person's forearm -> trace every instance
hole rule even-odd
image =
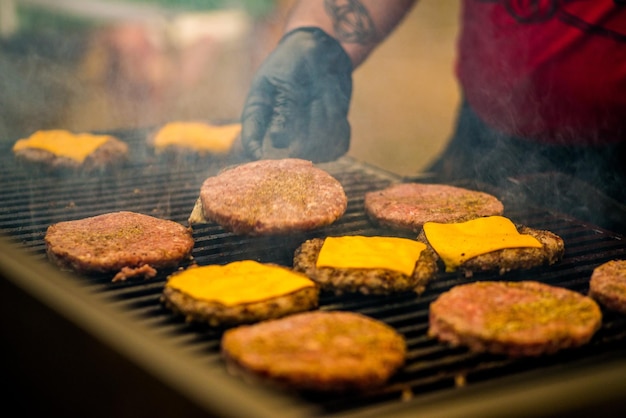
[[[300,0],[294,7],[286,26],[285,33],[300,27],[314,26],[318,27],[337,39],[350,57],[354,68],[361,64],[370,53],[395,27],[417,0]]]

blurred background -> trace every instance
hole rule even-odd
[[[293,0],[0,0],[0,141],[12,143],[40,129],[64,128],[75,132],[146,128],[177,120],[238,121],[252,74],[280,37]],[[454,75],[455,46],[458,27],[459,0],[421,0],[400,26],[354,74],[354,92],[349,116],[353,131],[349,155],[401,175],[416,175],[445,145],[452,131],[459,95]]]

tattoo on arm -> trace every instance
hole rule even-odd
[[[368,44],[376,41],[378,37],[374,24],[366,8],[357,0],[325,0],[325,7],[327,14],[331,17],[336,36],[340,41],[349,43]]]

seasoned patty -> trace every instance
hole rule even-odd
[[[191,224],[204,220],[216,222],[225,229],[241,235],[258,235],[285,234],[298,231],[306,231],[331,224],[344,214],[347,206],[347,198],[341,184],[328,173],[316,167],[309,161],[297,159],[283,159],[281,160],[262,160],[244,164],[223,171],[217,175],[206,179],[201,187],[199,201],[201,208],[195,207],[189,220]]]
[[[475,272],[498,271],[501,275],[513,270],[526,269],[543,265],[550,265],[555,263],[561,259],[564,253],[564,242],[562,238],[550,231],[534,229],[523,225],[515,225],[520,234],[525,234],[534,237],[542,244],[542,248],[506,248],[494,251],[468,259],[458,267],[458,270],[464,272],[465,276],[470,277]],[[420,242],[429,243],[423,230],[422,229],[417,238]]]
[[[210,266],[192,267],[188,270],[172,274],[165,285],[161,299],[163,304],[177,314],[183,315],[188,322],[202,322],[214,327],[226,327],[257,322],[280,317],[317,308],[319,301],[319,288],[307,277],[281,266],[270,264],[263,264],[248,260],[221,266]]]
[[[626,260],[612,260],[601,265],[595,268],[592,274],[589,285],[589,296],[607,308],[611,310],[626,314]]]
[[[325,240],[324,238],[314,238],[304,242],[295,252],[293,264],[294,270],[302,272],[320,285],[321,289],[339,294],[346,292],[356,292],[364,294],[390,294],[395,292],[412,291],[421,294],[430,280],[435,277],[437,270],[437,258],[430,247],[423,250],[412,274],[408,275],[399,271],[380,268],[349,268],[317,267],[317,260]]]
[[[128,158],[128,145],[114,136],[106,135],[76,134],[61,130],[51,130],[49,131],[38,131],[28,138],[17,141],[13,148],[14,155],[19,160],[47,170],[78,170],[86,172],[109,169],[116,167],[126,162]],[[73,141],[96,141],[100,144],[82,158],[65,154],[66,148],[74,148]]]
[[[190,258],[194,243],[191,231],[179,223],[128,211],[120,211],[77,220],[61,222],[49,226],[44,239],[48,257],[56,265],[62,269],[84,274],[101,273],[114,273],[113,282],[135,276],[152,277],[157,273],[156,269],[175,267],[184,260]]]
[[[376,224],[386,227],[416,232],[420,231],[424,223],[429,222],[449,223],[466,221],[483,216],[502,215],[504,208],[502,202],[494,196],[487,193],[441,184],[403,183],[393,185],[380,191],[366,192],[364,200],[364,206],[367,216]]]
[[[333,392],[340,391],[361,391],[382,385],[404,364],[406,355],[406,344],[402,335],[384,323],[356,313],[335,311],[315,311],[289,316],[284,318],[231,329],[224,333],[221,345],[223,356],[231,372],[267,379],[280,385],[300,390]]]
[[[430,305],[428,335],[455,346],[462,345],[473,351],[507,355],[512,357],[535,356],[553,353],[563,349],[579,346],[587,343],[601,326],[602,316],[599,306],[590,298],[570,290],[533,281],[520,282],[479,282],[456,286],[441,295]]]

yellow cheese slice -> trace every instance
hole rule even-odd
[[[432,222],[425,223],[423,227],[426,236],[429,242],[445,263],[447,273],[454,271],[463,263],[470,258],[494,251],[507,248],[541,248],[542,244],[535,238],[529,235],[519,233],[510,219],[500,216],[492,216],[479,218],[465,222],[448,224]]]
[[[154,145],[157,150],[162,150],[169,146],[177,146],[191,149],[202,152],[221,153],[225,153],[230,150],[241,129],[241,124],[213,125],[200,122],[172,122],[163,126],[156,134],[154,140]]]
[[[64,130],[41,130],[34,133],[28,138],[18,140],[13,146],[13,150],[16,151],[32,148],[41,149],[52,153],[58,156],[69,158],[82,163],[88,155],[92,153],[99,147],[105,143],[110,137],[106,135],[96,135],[85,133],[77,134]]]
[[[417,241],[405,238],[389,237],[344,236],[340,237],[326,237],[316,263],[316,267],[349,268],[364,268],[368,269],[379,268],[397,271],[410,276],[415,269],[415,265],[426,245]]]
[[[316,284],[303,274],[294,272],[286,268],[264,264],[251,260],[245,260],[223,265],[211,265],[191,268],[175,274],[167,281],[167,286],[178,290],[196,299],[212,302],[216,302],[229,306],[246,303],[257,302],[285,295],[307,287],[312,287]]]

